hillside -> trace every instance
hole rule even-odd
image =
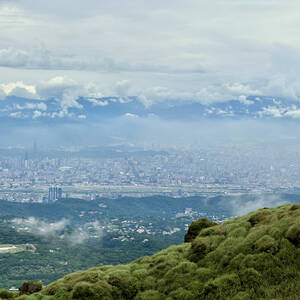
[[[275,208],[264,208],[252,213],[226,221],[218,225],[203,219],[193,222],[185,238],[187,242],[177,246],[173,246],[150,257],[143,257],[127,265],[95,267],[87,271],[81,271],[68,275],[46,287],[40,294],[20,297],[20,299],[132,299],[140,300],[177,299],[299,299],[300,291],[300,204],[282,206]]]
[[[13,286],[21,286],[23,282],[39,279],[46,285],[74,271],[85,270],[97,265],[108,265],[126,264],[140,257],[153,254],[172,245],[181,243],[188,226],[194,220],[204,216],[209,219],[218,220],[223,220],[231,215],[230,210],[225,211],[223,203],[228,203],[228,199],[220,196],[212,197],[205,197],[173,198],[157,196],[138,198],[99,199],[92,201],[88,201],[77,199],[62,199],[53,203],[17,203],[0,200],[0,288],[9,288]],[[20,250],[24,248],[18,245],[34,244],[34,251],[6,251],[1,250],[6,245],[17,246]],[[245,201],[249,201],[248,197]]]

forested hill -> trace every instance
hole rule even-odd
[[[275,196],[271,194],[265,194],[261,195],[253,194],[225,195],[220,195],[215,194],[190,197],[175,198],[163,196],[152,196],[140,198],[130,197],[122,197],[115,199],[102,198],[92,201],[88,201],[80,199],[68,198],[62,199],[53,203],[19,203],[4,201],[0,201],[0,216],[29,217],[45,218],[49,220],[58,220],[64,218],[71,220],[78,219],[78,215],[82,212],[93,212],[93,215],[112,217],[121,216],[132,216],[163,217],[167,218],[174,217],[179,213],[184,213],[185,209],[189,208],[195,211],[204,213],[211,216],[214,215],[229,217],[236,215],[240,215],[245,211],[250,211],[255,207],[259,207],[263,205],[270,206],[275,206],[288,203],[297,203],[300,197],[299,194],[278,194]]]
[[[45,203],[17,203],[5,201],[0,201],[0,216],[30,217],[31,216],[56,220],[64,218],[71,219],[75,219],[83,211],[92,211],[96,214],[104,216],[148,216],[175,217],[177,213],[183,213],[187,207],[197,211],[201,211],[210,214],[219,214],[231,215],[231,207],[228,207],[228,200],[223,196],[219,196],[207,197],[203,196],[180,198],[174,198],[162,196],[153,196],[144,198],[122,197],[116,199],[110,199],[102,198],[92,201],[87,201],[79,199],[70,198],[62,199],[51,204]]]
[[[271,208],[265,208],[218,224],[202,219],[193,222],[185,238],[186,243],[177,246],[173,246],[150,257],[143,257],[127,265],[95,267],[87,271],[81,271],[68,275],[44,288],[40,293],[18,299],[105,299],[166,300],[179,299],[240,299],[299,299],[300,291],[300,204],[292,204]]]

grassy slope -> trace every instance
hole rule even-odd
[[[208,228],[202,229],[191,243],[187,243],[177,246],[173,246],[150,257],[141,258],[127,265],[96,267],[86,271],[81,271],[68,275],[46,287],[40,294],[22,297],[22,299],[132,299],[140,300],[175,299],[273,299],[300,299],[300,204],[281,206],[277,208],[262,209]]]

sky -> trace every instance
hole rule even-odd
[[[300,65],[300,1],[226,0],[189,0],[185,1],[173,0],[116,0],[112,1],[90,0],[39,1],[35,0],[0,0],[0,98],[4,99],[9,94],[28,98],[45,99],[53,97],[72,102],[79,96],[93,97],[110,96],[137,96],[147,106],[154,102],[172,98],[196,101],[204,103],[234,99],[251,95],[272,96],[300,99],[300,77],[298,73]]]

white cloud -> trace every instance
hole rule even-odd
[[[130,95],[130,90],[131,86],[129,81],[127,80],[121,80],[123,81],[118,81],[115,86],[115,90],[118,96],[122,97]]]
[[[261,117],[264,116],[271,116],[276,118],[280,118],[284,116],[284,109],[282,109],[275,107],[270,106],[268,107],[264,107],[262,111],[259,112],[259,114]]]
[[[286,4],[267,1],[201,1],[191,0],[188,5],[179,0],[153,1],[143,1],[133,0],[129,3],[119,0],[108,2],[92,0],[84,5],[78,0],[52,1],[46,4],[42,1],[20,0],[16,1],[4,1],[0,7],[0,24],[3,29],[0,34],[1,43],[0,54],[0,82],[24,80],[28,78],[34,86],[39,86],[39,98],[52,97],[62,99],[62,107],[80,107],[76,101],[78,96],[100,97],[99,88],[95,85],[88,87],[86,81],[100,82],[109,92],[108,96],[116,95],[123,98],[129,95],[136,95],[146,106],[165,99],[181,99],[195,100],[205,103],[232,99],[241,100],[240,96],[259,95],[275,95],[298,99],[300,94],[298,74],[300,55],[298,39],[299,15],[300,3],[293,1]],[[35,92],[20,86],[13,91],[11,95],[34,98]],[[56,87],[46,78],[63,78],[65,89],[56,82]],[[69,34],[76,31],[76,35]]]
[[[170,89],[167,87],[157,86],[152,87],[142,90],[141,89],[138,93],[138,99],[143,103],[145,107],[149,107],[155,103],[166,100],[188,100],[197,101],[197,97],[195,97],[196,95],[192,92],[186,91],[188,92],[173,90],[175,89]]]
[[[15,87],[14,89],[9,92],[8,96],[14,96],[23,98],[32,99],[37,99],[38,97],[36,93],[33,93],[29,91],[29,90],[23,87]]]
[[[1,83],[0,85],[0,89],[8,96],[15,96],[27,98],[35,98],[37,97],[36,93],[36,89],[35,86],[30,84],[26,84],[22,81],[15,81],[17,82]]]
[[[85,87],[70,78],[63,76],[58,76],[60,77],[55,77],[47,81],[43,81],[37,85],[36,89],[39,96],[45,99],[53,98],[59,101],[62,109],[67,109],[73,107],[80,109],[82,108],[82,105],[77,102],[77,99],[81,96],[86,96],[86,92]]]
[[[35,110],[33,113],[33,114],[32,118],[35,119],[39,118],[43,115],[41,111]]]
[[[131,113],[125,113],[124,116],[130,118],[138,118],[138,115]]]
[[[285,115],[286,116],[295,118],[299,118],[300,116],[300,110],[298,109],[294,109],[296,110],[291,110],[286,112]]]
[[[94,105],[92,106],[106,106],[108,105],[108,101],[107,100],[101,101],[103,100],[98,100],[94,98],[89,98],[86,100],[90,102]]]
[[[263,93],[266,94],[279,97],[283,97],[285,98],[299,100],[300,98],[300,78],[298,77],[292,77],[289,75],[280,74],[276,74],[271,77],[268,81],[266,86],[262,88]]]
[[[19,112],[14,112],[9,114],[10,117],[17,118],[25,118],[26,116],[21,113],[23,112],[17,111]]]
[[[14,105],[14,108],[20,110],[29,110],[38,109],[44,111],[48,110],[47,109],[47,104],[43,102],[33,103],[28,103],[30,102],[26,103],[23,106],[18,104]]]
[[[243,95],[239,96],[238,100],[242,103],[247,105],[251,105],[255,103],[254,102],[250,100],[247,99],[247,96]]]

